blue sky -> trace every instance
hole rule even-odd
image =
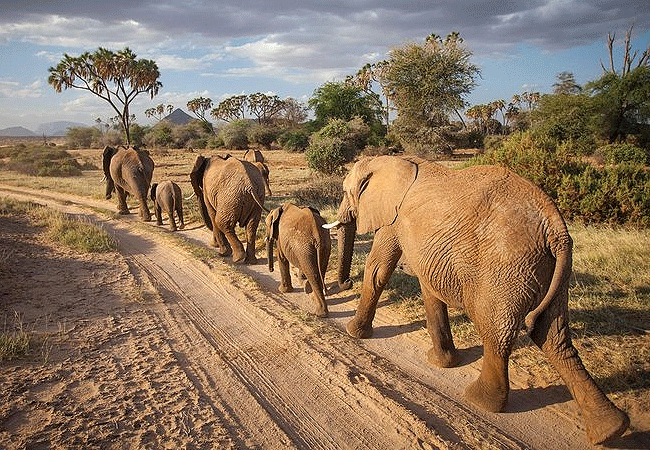
[[[96,118],[107,119],[115,114],[106,103],[88,92],[71,89],[58,94],[47,83],[48,67],[56,65],[65,53],[75,56],[102,46],[116,51],[128,45],[140,58],[155,59],[161,72],[162,89],[153,100],[141,94],[131,108],[140,124],[150,123],[143,110],[162,103],[184,108],[189,99],[208,96],[216,103],[228,96],[258,92],[293,98],[306,103],[314,90],[327,81],[340,81],[366,64],[385,59],[391,49],[409,42],[421,42],[432,31],[443,36],[452,31],[459,31],[483,75],[467,100],[472,104],[511,98],[513,94],[525,91],[551,92],[558,72],[571,71],[580,85],[601,75],[600,60],[607,65],[606,35],[615,32],[618,46],[622,45],[625,31],[634,23],[633,47],[641,52],[650,45],[650,11],[647,1],[599,0],[440,0],[435,2],[346,0],[302,2],[297,0],[236,1],[174,0],[116,0],[110,3],[91,0],[26,0],[4,3],[0,20],[0,129],[18,125],[33,130],[41,123],[64,120],[93,124]]]

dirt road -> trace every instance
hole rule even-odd
[[[115,204],[81,197],[0,185],[0,196],[33,201],[97,222],[118,239],[121,256],[61,255],[43,243],[17,250],[23,279],[38,285],[24,293],[1,290],[4,311],[20,307],[19,300],[30,299],[30,316],[38,316],[40,307],[49,311],[49,323],[56,323],[59,330],[50,340],[47,360],[1,363],[0,387],[9,397],[0,402],[0,447],[5,448],[262,448],[341,449],[518,448],[573,449],[590,448],[573,401],[564,386],[528,387],[514,380],[507,412],[496,415],[477,410],[463,401],[461,392],[479,374],[480,348],[464,349],[461,367],[437,370],[426,365],[427,336],[422,323],[404,322],[386,307],[378,308],[373,339],[356,341],[345,334],[344,325],[354,313],[357,299],[345,292],[329,296],[330,318],[322,321],[305,312],[311,308],[302,290],[288,294],[277,294],[278,272],[268,273],[264,259],[258,265],[235,268],[225,261],[209,268],[177,244],[176,237],[206,247],[210,232],[195,223],[171,237],[167,229],[137,222],[137,215],[117,218],[96,211],[112,212]],[[623,436],[616,447],[638,448],[638,437]],[[2,224],[5,235],[20,234],[22,225]],[[40,252],[48,258],[24,256]],[[134,292],[144,300],[131,302]]]

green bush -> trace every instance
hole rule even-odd
[[[626,143],[613,143],[598,148],[595,153],[595,156],[602,158],[605,163],[610,164],[628,163],[641,164],[646,164],[648,157],[643,149],[634,145]]]
[[[301,129],[296,130],[289,130],[285,131],[279,135],[278,139],[278,143],[285,149],[289,151],[296,152],[304,152],[309,145],[309,135],[308,131]]]
[[[238,119],[227,124],[222,127],[219,132],[219,136],[223,142],[224,146],[229,149],[246,149],[249,143],[248,136],[248,130],[250,126],[249,122],[244,119]]]
[[[69,127],[66,132],[66,142],[69,148],[73,149],[80,148],[90,148],[94,143],[97,147],[102,135],[100,130],[94,127]]]
[[[344,164],[353,160],[357,153],[365,147],[370,131],[368,126],[358,117],[348,122],[341,119],[333,119],[324,127],[313,135],[311,142],[305,153],[308,166],[312,169],[327,175],[342,173]]]
[[[627,163],[609,166],[599,169],[577,158],[571,144],[566,142],[558,145],[553,139],[538,136],[528,131],[514,134],[499,146],[491,149],[480,156],[474,158],[466,165],[483,164],[494,164],[508,167],[537,185],[555,200],[565,219],[581,221],[585,223],[604,223],[642,227],[650,227],[650,173],[642,165]]]
[[[256,124],[251,126],[248,132],[248,138],[251,143],[255,143],[263,146],[268,149],[270,148],[272,143],[276,140],[279,134],[279,131],[277,127],[270,126],[266,125]]]
[[[9,158],[9,161],[4,165],[8,170],[12,170],[23,174],[35,176],[52,176],[56,177],[71,176],[77,176],[82,174],[82,170],[81,166],[73,156],[64,150],[59,150],[48,147],[38,147],[30,148],[23,146],[17,146],[3,149],[0,152],[0,157]]]

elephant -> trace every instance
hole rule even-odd
[[[151,199],[154,203],[154,211],[157,221],[157,225],[162,225],[162,213],[163,209],[168,214],[171,231],[176,231],[177,229],[174,213],[176,214],[180,223],[179,229],[183,229],[185,227],[183,215],[183,199],[180,187],[176,183],[166,180],[159,183],[153,183],[151,186],[150,195]]]
[[[212,245],[218,248],[218,253],[223,257],[232,255],[234,263],[256,264],[257,260],[255,253],[255,238],[262,211],[269,211],[264,205],[265,194],[262,176],[257,167],[248,161],[242,161],[229,155],[223,156],[218,155],[207,159],[201,155],[197,156],[190,178],[194,191],[198,199],[205,226],[213,232]],[[237,224],[246,229],[246,250],[234,231]]]
[[[117,191],[118,201],[118,214],[129,214],[126,198],[129,194],[134,196],[139,201],[139,217],[144,221],[151,221],[151,216],[147,202],[150,185],[154,169],[154,162],[146,151],[135,147],[122,147],[114,148],[107,145],[103,151],[103,168],[106,180],[106,199],[111,199],[113,191]]]
[[[265,159],[262,153],[258,150],[254,150],[248,149],[244,155],[244,160],[248,161],[254,164],[259,170],[264,180],[264,184],[266,195],[270,197],[272,193],[269,182],[269,169],[265,162]]]
[[[274,272],[273,247],[277,240],[278,257],[281,277],[280,292],[289,292],[293,290],[289,268],[290,264],[297,268],[306,280],[304,285],[305,293],[310,294],[316,306],[315,313],[317,317],[327,317],[328,313],[327,305],[325,301],[325,275],[331,251],[331,242],[330,233],[322,227],[325,223],[318,210],[310,207],[300,207],[290,203],[285,203],[272,211],[266,216],[268,268],[270,272]]]
[[[350,288],[352,283],[349,277],[355,233],[374,232],[374,240],[366,260],[360,301],[354,316],[345,327],[352,337],[367,338],[372,335],[372,324],[379,297],[399,260],[419,279],[425,309],[427,329],[433,344],[427,353],[428,364],[449,368],[460,363],[460,359],[452,339],[447,307],[464,309],[483,341],[483,357],[480,376],[466,388],[465,395],[469,401],[489,411],[498,412],[505,408],[509,391],[508,360],[518,333],[523,327],[562,377],[584,417],[588,437],[592,443],[601,443],[621,435],[629,425],[629,417],[609,400],[587,372],[571,340],[568,319],[568,290],[571,271],[573,242],[563,218],[553,201],[537,186],[505,168],[493,166],[476,166],[455,170],[417,157],[396,156],[363,157],[351,168],[343,183],[344,197],[340,204],[335,222],[325,227],[337,227],[339,256],[338,281],[342,289]]]

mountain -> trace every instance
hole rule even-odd
[[[55,122],[50,122],[41,124],[36,128],[35,133],[36,135],[55,136],[65,136],[68,128],[75,127],[90,127],[86,124],[77,122],[63,121],[59,121]]]
[[[20,126],[12,127],[0,129],[0,136],[18,137],[33,136],[37,135],[32,131]]]
[[[166,120],[174,124],[179,125],[183,125],[197,119],[189,115],[183,111],[179,108],[175,110],[167,116],[161,120]]]

